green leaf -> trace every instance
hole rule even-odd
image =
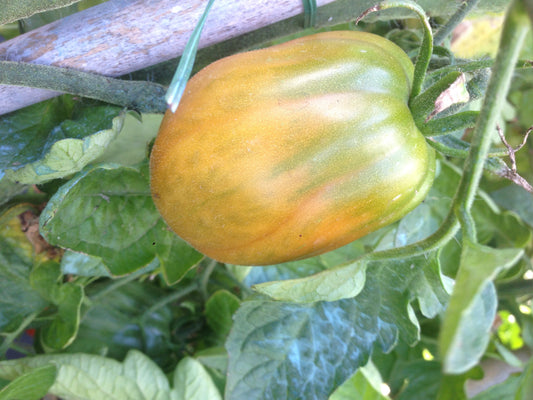
[[[443,310],[448,298],[448,292],[449,280],[441,274],[437,253],[433,252],[423,256],[404,259],[394,259],[382,261],[374,261],[362,260],[355,263],[329,269],[309,277],[285,281],[269,282],[254,286],[258,291],[268,295],[277,300],[298,302],[323,301],[334,301],[357,296],[364,286],[365,280],[365,274],[377,277],[382,285],[382,290],[385,294],[391,290],[395,293],[405,290],[409,297],[417,298],[422,312],[426,317],[433,317]],[[378,297],[376,301],[381,301]]]
[[[438,361],[427,361],[422,359],[418,359],[410,361],[405,360],[400,357],[393,371],[393,379],[399,381],[390,383],[391,387],[398,386],[400,391],[393,397],[398,400],[431,399],[436,399],[442,378],[441,365]]]
[[[216,400],[221,398],[210,377],[198,361],[187,357],[180,362],[174,373],[172,390],[166,376],[152,360],[139,351],[131,350],[126,357],[123,363],[101,356],[82,354],[70,354],[44,355],[0,362],[0,378],[12,380],[20,376],[52,363],[57,366],[57,376],[55,382],[49,389],[49,393],[65,399],[105,400],[188,400],[203,399]]]
[[[0,0],[0,7],[3,11],[0,20],[0,25],[28,17],[36,13],[67,6],[81,0],[21,0],[14,2],[7,0]]]
[[[386,400],[390,398],[382,394],[381,391],[381,386],[383,383],[379,372],[373,364],[370,361],[368,364],[360,368],[329,397],[329,400],[351,400],[355,399],[374,400]]]
[[[44,365],[19,376],[6,386],[0,390],[0,400],[11,400],[15,399],[32,400],[38,400],[44,397],[47,393],[49,389],[53,384],[55,380],[57,370],[55,365]]]
[[[210,347],[195,354],[195,359],[202,363],[206,367],[210,368],[226,375],[228,363],[228,357],[226,349],[223,347]]]
[[[30,283],[30,274],[35,262],[31,243],[26,239],[17,216],[21,211],[17,208],[12,208],[0,218],[0,317],[0,331],[9,332],[14,330],[22,321],[26,317],[33,313],[39,312],[46,307],[49,303],[38,294],[32,287]]]
[[[111,275],[99,257],[95,257],[85,254],[67,250],[63,255],[61,259],[61,270],[63,274],[70,274],[79,276],[98,277],[110,277]]]
[[[116,139],[111,142],[105,151],[95,162],[110,163],[133,166],[143,161],[147,156],[149,142],[156,137],[163,115],[161,114],[152,114],[142,113],[142,122],[132,113],[128,113],[125,118],[123,127]]]
[[[16,169],[23,165],[37,161],[40,157],[43,148],[47,142],[48,137],[53,128],[71,115],[73,104],[69,97],[65,96],[61,96],[52,100],[41,102],[0,118],[0,141],[2,145],[0,148],[0,171],[13,168]]]
[[[185,275],[189,271],[196,266],[205,257],[169,230],[165,224],[160,220],[158,224],[157,236],[153,243],[155,243],[157,255],[159,262],[163,272],[163,276],[167,284],[172,285],[180,281]]]
[[[263,300],[252,300],[243,303],[234,318],[234,324],[226,345],[229,355],[229,366],[226,393],[226,399],[256,398],[281,400],[290,399],[325,399],[359,367],[365,365],[374,346],[378,346],[385,351],[390,351],[400,336],[408,343],[414,343],[418,338],[418,327],[410,310],[407,297],[403,296],[405,281],[398,283],[406,269],[411,269],[408,265],[396,272],[381,270],[381,274],[369,274],[364,290],[354,299],[347,299],[334,302],[321,302],[302,304],[274,302]],[[391,280],[383,284],[380,280],[386,277]],[[389,286],[393,281],[395,286]]]
[[[60,286],[56,291],[54,298],[54,302],[57,307],[57,313],[51,323],[43,328],[41,335],[41,339],[42,343],[45,348],[57,350],[62,349],[69,345],[75,338],[78,331],[80,320],[80,311],[82,302],[84,298],[83,288],[79,285],[66,283]]]
[[[496,249],[472,243],[464,239],[459,271],[457,276],[453,293],[446,312],[441,332],[439,345],[443,360],[443,368],[446,373],[460,373],[466,371],[476,364],[484,352],[489,340],[489,333],[496,312],[497,300],[495,290],[491,280],[501,271],[512,266],[523,253],[522,249]]]
[[[169,283],[174,283],[183,277],[187,271],[196,265],[203,257],[168,229],[155,208],[149,191],[148,170],[146,166],[139,168],[110,165],[98,165],[86,169],[60,188],[50,200],[41,215],[40,226],[41,233],[49,243],[96,257],[100,257],[112,275],[125,275],[151,263],[157,256],[160,260],[164,275]]]
[[[496,206],[482,200],[478,200],[474,204],[472,212],[473,217],[476,223],[477,238],[479,243],[484,244],[490,243],[491,247],[506,248],[522,248],[527,247],[532,238],[532,230],[526,226],[524,222],[514,212],[502,211]]]
[[[221,396],[209,375],[205,370],[201,363],[190,357],[186,357],[181,360],[176,369],[174,375],[174,388],[171,393],[171,400],[222,400]]]
[[[523,400],[516,398],[516,393],[518,392],[521,381],[521,376],[511,376],[503,382],[490,387],[486,390],[470,398],[470,400]]]
[[[27,186],[17,183],[11,181],[6,178],[0,170],[0,206],[6,203],[11,199],[16,196],[23,193],[27,190]],[[1,208],[0,211],[1,214]]]
[[[172,293],[151,283],[135,281],[125,282],[116,280],[90,285],[87,290],[91,306],[85,311],[75,339],[64,351],[71,353],[89,353],[103,355],[120,360],[124,359],[129,349],[136,349],[141,350],[155,362],[166,369],[172,367],[177,361],[178,341],[183,340],[179,332],[173,332],[173,326],[180,318],[180,308],[172,304],[166,304],[153,308],[168,295]]]
[[[297,302],[301,303],[319,301],[333,301],[357,296],[364,286],[365,280],[365,274],[368,262],[365,258],[346,265],[341,265],[303,278],[281,281],[268,282],[254,286],[254,289],[261,293],[271,297],[276,300]]]
[[[5,124],[11,130],[7,142],[12,153],[10,163],[6,167],[5,173],[10,180],[28,184],[36,184],[71,175],[79,171],[89,163],[104,153],[105,149],[116,137],[121,129],[125,114],[119,107],[99,106],[83,109],[73,120],[67,119],[50,129],[53,121],[36,129],[32,126],[17,126],[8,119],[0,123],[0,131]]]
[[[519,386],[516,395],[515,400],[528,400],[533,398],[533,358],[531,358],[527,364],[525,369],[522,374]]]
[[[533,195],[517,185],[511,185],[494,192],[491,195],[499,205],[509,210],[516,212],[520,217],[529,227],[533,227]]]
[[[483,376],[483,370],[479,366],[459,375],[443,375],[440,384],[439,392],[436,398],[438,400],[467,400],[467,395],[465,391],[465,384],[468,379],[481,379]]]
[[[40,293],[43,298],[55,305],[57,309],[56,313],[51,316],[51,322],[45,325],[41,332],[41,341],[43,346],[48,349],[60,350],[66,347],[75,339],[80,321],[80,311],[82,302],[84,298],[83,288],[79,285],[72,283],[61,283],[62,276],[59,265],[56,261],[48,261],[34,268],[30,276],[30,281],[33,288]]]
[[[151,400],[168,399],[170,389],[168,381],[163,372],[148,357],[137,351],[133,350],[128,353],[123,363],[96,355],[78,354],[68,354],[44,355],[0,362],[0,377],[11,380],[35,369],[51,363],[56,364],[58,371],[55,382],[49,390],[51,394],[68,399],[99,400],[103,399],[116,400]]]
[[[209,326],[223,342],[229,333],[233,323],[232,317],[240,305],[240,299],[228,291],[226,290],[219,290],[212,295],[205,304],[205,311],[206,321]]]

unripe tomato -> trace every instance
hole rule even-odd
[[[339,247],[403,217],[424,199],[434,178],[434,153],[416,127],[408,106],[413,70],[412,62],[399,47],[382,37],[362,32],[337,31],[312,35],[268,48],[234,55],[220,60],[203,69],[190,80],[176,113],[166,112],[151,154],[151,189],[156,206],[167,223],[177,234],[201,252],[218,261],[244,265],[268,265],[314,256]]]

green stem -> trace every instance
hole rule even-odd
[[[496,123],[504,104],[509,88],[514,68],[527,32],[529,22],[521,0],[514,0],[506,16],[503,28],[500,45],[480,114],[472,135],[470,152],[466,160],[463,175],[454,202],[454,209],[469,239],[475,241],[475,232],[470,215],[470,211],[477,191],[483,170],[484,163],[489,153],[492,138],[496,129]]]
[[[480,0],[466,0],[460,5],[458,9],[455,13],[448,21],[445,25],[440,28],[435,35],[434,40],[434,44],[437,45],[442,44],[446,38],[450,35],[455,28],[464,18],[477,4]]]
[[[397,248],[370,253],[365,257],[372,261],[400,258],[414,257],[440,248],[450,241],[458,231],[460,226],[453,211],[451,210],[439,228],[434,234],[422,240],[406,246]]]
[[[123,278],[114,280],[111,284],[107,286],[103,289],[90,297],[90,302],[98,302],[108,294],[134,280],[147,273],[146,268],[142,268],[138,270]]]
[[[211,275],[218,263],[214,260],[211,260],[203,272],[199,282],[199,289],[205,301],[206,300],[208,299],[208,291],[207,287],[209,282],[209,279]]]
[[[6,85],[25,86],[61,92],[94,99],[144,112],[164,112],[167,108],[164,100],[165,88],[161,85],[155,83],[142,81],[130,81],[112,78],[101,75],[79,71],[77,70],[46,65],[40,65],[22,62],[0,61],[0,83]]]
[[[142,320],[152,313],[156,311],[160,308],[166,305],[182,298],[198,289],[197,285],[193,284],[183,288],[180,290],[175,291],[168,295],[163,298],[154,304],[143,313]]]
[[[34,321],[38,314],[37,312],[31,314],[24,319],[16,330],[13,332],[6,334],[4,339],[0,347],[0,359],[3,358],[8,349],[12,347],[12,344],[17,337],[28,327],[30,323]]]

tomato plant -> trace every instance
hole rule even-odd
[[[532,399],[532,261],[533,237],[531,127],[533,83],[529,0],[461,1],[338,1],[317,10],[312,0],[303,2],[307,13],[198,51],[203,26],[222,21],[220,36],[264,13],[261,3],[209,0],[204,13],[182,2],[53,1],[49,4],[70,6],[33,17],[34,1],[20,0],[0,13],[0,34],[11,39],[0,44],[0,93],[10,93],[11,105],[35,103],[0,117],[0,398],[40,399],[47,393],[66,399],[282,399],[337,400],[367,397],[379,399]],[[118,79],[62,66],[53,56],[85,62],[97,56],[123,66],[178,41],[174,28],[192,20],[200,20],[180,58]],[[469,32],[488,13],[501,24],[499,44],[489,52],[468,54]],[[80,38],[86,53],[76,56],[65,37],[87,25],[100,34]],[[119,26],[134,26],[140,15],[148,23],[158,22],[158,30],[136,29],[134,39]],[[68,93],[36,104],[35,87]],[[106,51],[133,47],[135,56],[105,58]],[[492,369],[517,371],[498,384],[490,379]],[[99,31],[93,24],[114,20]],[[277,13],[289,2],[270,7]],[[454,52],[461,37],[461,56]]]

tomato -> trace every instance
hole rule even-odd
[[[434,153],[416,127],[407,104],[413,75],[413,65],[405,53],[393,43],[376,35],[359,32],[338,31],[316,34],[264,49],[233,55],[211,64],[190,79],[176,113],[165,114],[151,154],[151,190],[155,204],[170,228],[199,251],[218,261],[243,265],[268,265],[314,256],[344,245],[403,217],[424,199],[434,178]]]

